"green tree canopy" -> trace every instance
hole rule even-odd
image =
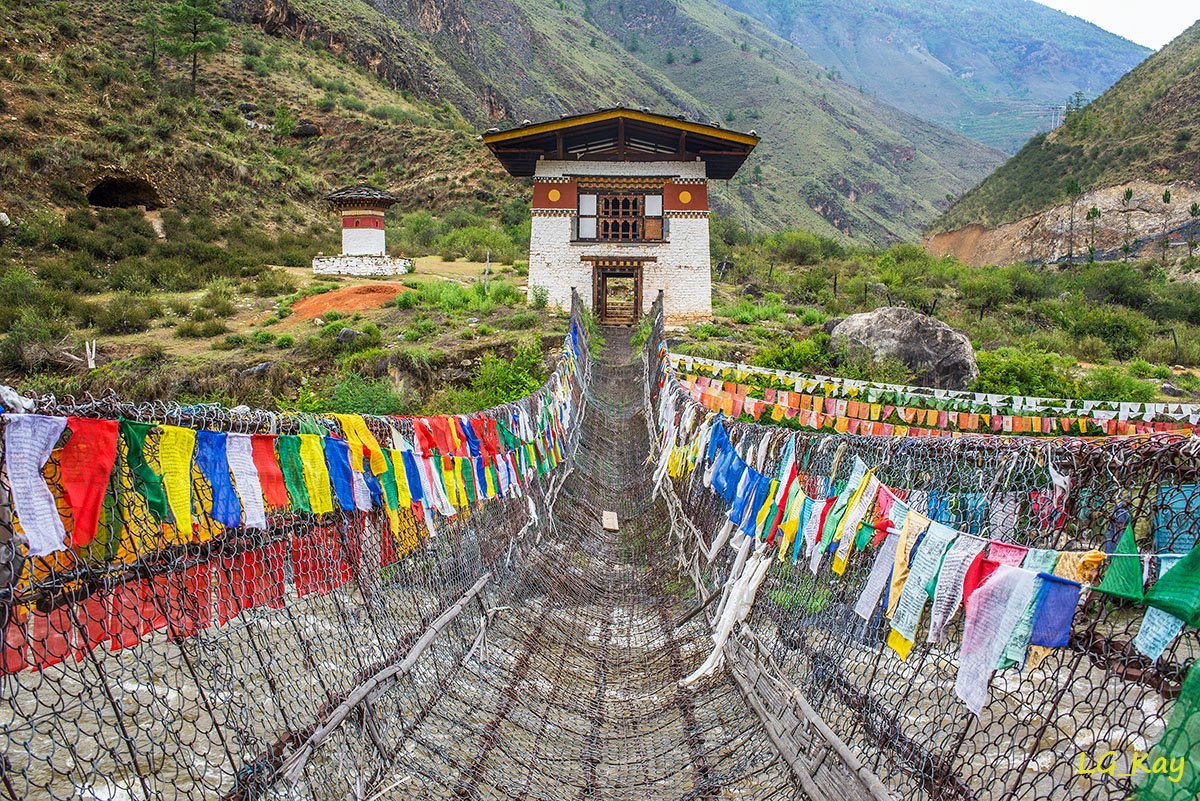
[[[175,57],[190,61],[190,81],[195,86],[200,58],[208,58],[224,49],[228,45],[227,22],[217,16],[220,8],[216,0],[181,0],[164,6],[162,12],[166,50]]]

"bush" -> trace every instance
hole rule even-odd
[[[340,413],[350,413],[384,415],[399,414],[410,411],[413,404],[413,398],[405,398],[396,392],[388,378],[366,378],[356,373],[350,372],[330,390],[328,402],[329,411]]]
[[[776,345],[765,348],[752,359],[752,363],[758,366],[795,372],[827,372],[830,364],[830,355],[828,351],[828,336],[823,334],[815,338],[796,341],[781,345]]]
[[[1146,327],[1140,318],[1129,312],[1123,310],[1106,308],[1090,308],[1077,319],[1072,327],[1072,334],[1078,338],[1094,336],[1101,340],[1109,347],[1116,358],[1123,360],[1131,358],[1146,340]]]
[[[280,349],[285,349],[293,347],[295,343],[294,337],[286,334],[278,336],[275,342],[276,347]]]
[[[227,329],[224,323],[219,320],[210,319],[203,321],[197,321],[193,319],[181,322],[175,329],[176,336],[187,338],[210,338],[226,333]]]
[[[533,287],[531,292],[530,303],[531,308],[538,310],[545,309],[548,303],[548,287],[538,285]]]
[[[1074,366],[1074,360],[1061,354],[1030,348],[1000,347],[994,350],[981,350],[976,353],[980,374],[971,387],[973,391],[980,392],[1048,397],[1072,397],[1077,390],[1071,371]]]
[[[8,368],[25,372],[36,371],[52,360],[58,347],[68,337],[69,327],[57,309],[39,310],[28,307],[21,310],[19,314],[0,343],[0,364]]]
[[[154,319],[162,314],[162,307],[155,301],[146,297],[122,293],[115,296],[103,305],[96,318],[95,323],[100,332],[106,334],[128,334],[137,333],[147,330]]]
[[[1088,372],[1081,381],[1080,394],[1083,399],[1134,402],[1152,402],[1157,394],[1157,389],[1153,383],[1136,379],[1113,367],[1100,367]]]
[[[295,279],[287,271],[276,269],[268,269],[258,275],[255,280],[253,286],[254,293],[260,297],[275,297],[295,293],[297,286]]]
[[[493,262],[510,263],[517,257],[517,247],[509,235],[502,230],[478,225],[473,225],[454,229],[440,237],[437,242],[437,251],[444,259],[452,261],[461,258],[482,263],[489,255]]]

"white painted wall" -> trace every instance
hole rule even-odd
[[[384,229],[368,228],[342,228],[342,254],[351,256],[362,255],[380,256],[386,254],[385,235]]]
[[[582,255],[624,258],[657,258],[655,263],[646,263],[643,269],[643,309],[647,310],[661,288],[664,292],[664,309],[666,317],[675,321],[711,317],[711,260],[709,248],[709,226],[707,216],[672,216],[668,211],[668,241],[661,243],[638,244],[624,243],[571,243],[572,221],[570,216],[534,214],[532,221],[528,283],[530,298],[536,285],[547,287],[549,304],[567,310],[570,305],[570,287],[575,286],[583,301],[592,307],[592,264],[581,260]],[[534,176],[541,178],[580,175],[627,176],[660,176],[674,178],[705,178],[705,165],[701,162],[646,162],[540,161]]]

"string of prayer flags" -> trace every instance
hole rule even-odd
[[[1067,646],[1082,587],[1081,583],[1040,571],[1038,575],[1039,582],[1035,603],[1036,611],[1033,616],[1029,639],[1029,645],[1048,648],[1059,648]]]
[[[71,529],[70,544],[77,547],[89,545],[96,536],[103,499],[108,488],[117,453],[118,426],[116,421],[69,417],[66,422],[70,435],[59,456],[60,474],[64,494],[71,509]]]
[[[262,480],[254,460],[254,447],[251,435],[243,433],[229,433],[226,440],[226,456],[233,478],[234,487],[242,506],[243,524],[248,528],[263,530],[267,527]],[[282,489],[282,476],[279,475],[279,484]],[[283,495],[286,502],[286,488]],[[275,472],[279,472],[276,465]]]
[[[930,523],[913,555],[909,575],[901,591],[896,608],[891,617],[891,631],[888,638],[888,644],[902,659],[906,659],[914,644],[917,628],[929,596],[926,587],[935,575],[946,551],[957,535],[953,529],[939,522]]]
[[[928,636],[928,641],[934,643],[942,643],[946,641],[946,628],[962,604],[965,578],[968,570],[987,545],[985,540],[967,535],[960,535],[945,553],[938,573],[932,605]]]
[[[159,427],[158,448],[158,461],[168,505],[174,527],[174,534],[167,540],[171,544],[186,544],[192,540],[192,482],[191,465],[195,448],[197,432],[191,429],[169,425]]]
[[[135,491],[144,498],[148,510],[161,522],[168,522],[171,518],[162,476],[151,468],[146,459],[145,453],[146,443],[151,431],[157,427],[152,424],[120,419],[119,430],[125,446],[125,458]]]
[[[196,465],[211,488],[212,496],[211,518],[223,526],[231,528],[240,526],[242,522],[242,504],[231,478],[231,468],[227,453],[228,437],[224,432],[200,431],[196,435]]]

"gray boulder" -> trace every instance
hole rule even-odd
[[[350,328],[342,328],[335,337],[336,342],[340,344],[344,344],[352,342],[365,335],[361,332]]]
[[[896,358],[912,370],[919,384],[943,389],[965,389],[979,374],[973,347],[967,337],[939,320],[904,307],[882,307],[869,312],[850,315],[832,330],[831,343],[835,349],[864,349],[875,359]]]

